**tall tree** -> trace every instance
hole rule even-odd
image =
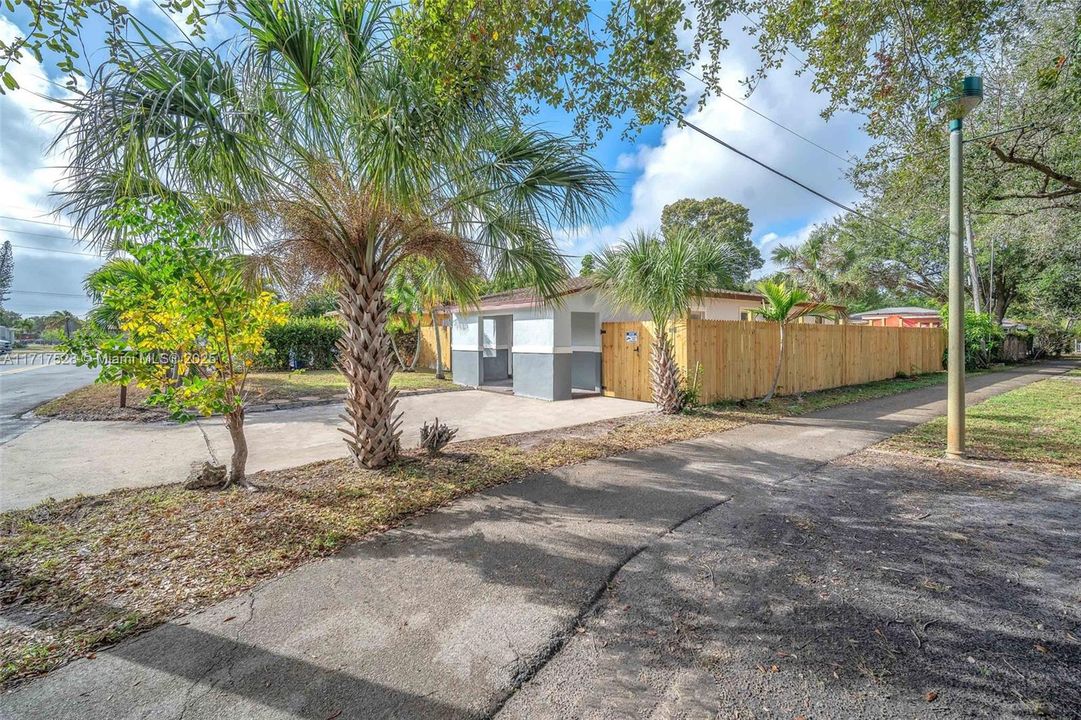
[[[553,295],[567,272],[549,230],[590,221],[615,188],[611,178],[575,144],[541,130],[524,126],[507,111],[498,88],[459,101],[440,92],[435,77],[401,53],[399,14],[389,2],[245,0],[227,14],[247,30],[236,45],[210,49],[158,41],[124,45],[124,62],[104,67],[89,90],[70,103],[71,121],[66,130],[75,152],[63,209],[74,214],[81,233],[108,243],[110,234],[100,221],[102,211],[123,197],[169,197],[231,231],[238,242],[260,232],[304,249],[310,262],[336,277],[339,309],[345,328],[338,359],[348,383],[344,434],[353,457],[361,466],[380,467],[395,458],[400,447],[396,392],[389,387],[393,364],[387,329],[386,283],[400,264],[416,257],[430,258],[455,277],[472,277],[479,268],[525,275],[543,296]]]
[[[14,276],[14,261],[12,247],[10,241],[5,240],[0,248],[0,309],[9,298]]]
[[[712,237],[697,233],[694,229],[684,226],[672,229],[662,237],[652,233],[638,232],[621,245],[606,249],[600,258],[594,274],[615,305],[649,316],[653,324],[653,343],[650,356],[653,397],[655,403],[665,414],[682,411],[681,380],[671,342],[672,323],[686,319],[693,303],[702,300],[708,291],[727,286],[732,282],[731,269],[735,263],[727,249],[716,243]]]
[[[758,249],[751,240],[752,225],[747,208],[720,197],[714,197],[703,200],[685,198],[665,206],[662,211],[661,224],[662,232],[667,235],[681,229],[688,229],[722,247],[731,260],[730,270],[731,280],[737,286],[746,282],[752,272],[763,266],[763,260]]]
[[[579,276],[586,277],[593,273],[595,268],[595,258],[593,254],[587,252],[581,259]]]

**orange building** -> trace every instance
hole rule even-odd
[[[890,307],[850,315],[851,323],[888,327],[941,327],[943,323],[939,312],[935,310],[917,307]]]

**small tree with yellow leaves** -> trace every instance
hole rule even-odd
[[[119,249],[131,257],[115,257],[87,278],[86,287],[99,303],[85,328],[68,345],[80,364],[101,368],[98,382],[125,384],[132,382],[149,390],[148,404],[166,408],[175,420],[185,423],[198,415],[223,415],[234,449],[225,486],[235,483],[251,487],[244,477],[248,452],[244,428],[247,377],[256,356],[263,350],[265,329],[285,321],[288,307],[256,284],[246,281],[242,256],[232,255],[199,232],[196,225],[170,205],[157,205],[148,210],[131,204],[116,212],[114,221],[125,237]]]

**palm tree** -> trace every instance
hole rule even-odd
[[[65,334],[69,334],[72,328],[77,329],[84,323],[79,317],[70,311],[64,310],[57,310],[44,318],[43,323],[43,329],[48,330],[63,330]]]
[[[846,272],[850,270],[855,260],[855,253],[852,248],[840,246],[836,239],[836,228],[829,225],[815,228],[804,242],[798,245],[779,244],[772,252],[772,259],[792,280],[795,285],[807,291],[815,302],[826,302],[839,299],[858,291],[846,277]]]
[[[818,317],[831,318],[835,317],[835,311],[831,306],[813,303],[809,293],[798,287],[790,287],[784,282],[776,282],[767,280],[757,283],[756,288],[764,297],[762,307],[756,310],[756,314],[764,320],[778,323],[779,333],[779,348],[775,370],[771,388],[761,402],[767,402],[772,399],[777,389],[784,356],[786,329],[787,324],[802,317]]]
[[[651,381],[654,402],[662,412],[671,414],[682,411],[680,370],[674,357],[670,334],[671,324],[685,318],[694,302],[701,300],[708,291],[730,286],[733,260],[726,250],[687,227],[662,236],[655,233],[638,232],[622,245],[607,249],[598,259],[593,273],[615,305],[640,314],[647,314],[655,326],[650,358]]]
[[[429,258],[458,280],[470,277],[479,270],[528,274],[544,297],[554,296],[567,272],[549,230],[590,221],[615,189],[611,177],[567,139],[524,126],[506,110],[497,87],[469,100],[448,99],[425,69],[402,57],[394,41],[399,32],[394,5],[376,0],[241,0],[230,14],[248,33],[233,45],[212,49],[151,38],[123,48],[124,62],[98,72],[89,91],[68,104],[71,119],[66,129],[74,152],[63,209],[73,214],[81,233],[108,243],[115,233],[101,218],[119,198],[166,198],[230,231],[238,243],[273,235],[304,250],[311,263],[338,277],[338,305],[345,328],[339,349],[339,365],[349,384],[343,433],[358,465],[380,467],[398,455],[400,423],[390,379],[394,366],[387,323],[386,283],[400,264],[416,257]]]

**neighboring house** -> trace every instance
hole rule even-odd
[[[864,324],[873,326],[892,327],[942,327],[943,323],[938,311],[925,308],[908,306],[910,307],[889,307],[851,315],[849,319],[853,324]]]
[[[599,393],[601,389],[601,323],[642,321],[648,318],[613,307],[591,278],[569,279],[555,301],[543,303],[531,289],[520,289],[484,296],[476,308],[453,308],[451,339],[453,378],[456,383],[469,386],[500,386],[513,389],[514,394],[550,400],[571,399],[573,392]],[[691,318],[711,320],[755,320],[754,310],[762,305],[762,296],[754,293],[718,290],[691,309]]]

